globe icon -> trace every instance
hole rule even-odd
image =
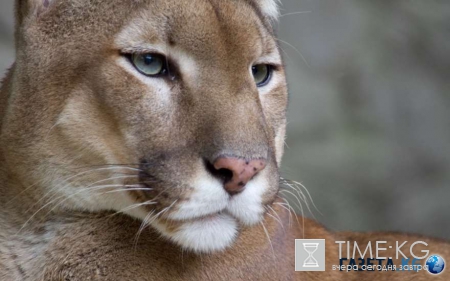
[[[430,255],[426,261],[427,270],[432,274],[439,274],[443,271],[445,266],[445,262],[443,258],[441,256],[437,255]]]

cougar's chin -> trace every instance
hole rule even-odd
[[[237,236],[238,230],[238,223],[233,217],[225,213],[219,213],[207,216],[198,219],[180,222],[173,222],[168,221],[156,223],[155,227],[159,230],[162,235],[168,238],[183,248],[189,250],[199,253],[208,253],[221,251],[232,245]]]

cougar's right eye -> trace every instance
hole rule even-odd
[[[157,54],[147,53],[142,54],[132,54],[130,58],[131,62],[138,71],[147,76],[152,76],[152,77],[164,75],[167,73],[167,66],[166,59],[163,55]]]

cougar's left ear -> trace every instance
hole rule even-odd
[[[279,7],[280,1],[278,0],[251,0],[259,7],[262,12],[269,20],[274,21],[278,20],[279,14]]]
[[[15,5],[16,28],[22,26],[26,18],[34,17],[38,17],[41,15],[53,5],[56,0],[15,0]]]

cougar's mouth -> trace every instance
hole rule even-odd
[[[172,173],[170,164],[163,159],[155,164],[143,162],[138,175],[139,183],[146,187],[148,191],[136,191],[141,195],[139,199],[140,203],[153,202],[145,208],[141,216],[143,223],[158,230],[162,235],[185,249],[204,253],[220,251],[232,245],[241,229],[258,224],[263,220],[266,205],[272,201],[276,189],[272,180],[273,168],[261,169],[259,173],[248,178],[245,187],[238,192],[232,192],[225,187],[226,182],[206,168],[202,161],[191,167],[187,167],[177,174],[176,170]],[[251,174],[254,168],[251,162],[247,163],[238,159],[232,159],[240,166],[239,172]],[[226,158],[221,165],[226,166],[230,162]],[[254,161],[255,165],[260,163]]]

